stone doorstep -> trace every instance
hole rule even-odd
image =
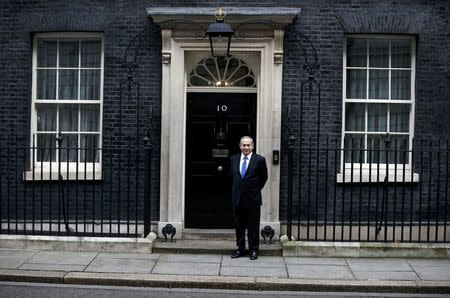
[[[178,254],[182,253],[187,254],[229,254],[237,248],[234,240],[195,240],[185,239],[177,240],[174,242],[166,242],[158,238],[153,245],[153,253],[173,253]],[[280,242],[276,242],[272,244],[265,244],[261,243],[259,249],[259,254],[265,256],[282,256],[282,247]]]
[[[199,229],[185,228],[182,232],[183,240],[211,240],[215,241],[230,240],[235,240],[235,231],[232,229]]]
[[[153,252],[158,253],[173,253],[178,254],[182,253],[189,254],[229,254],[236,249],[235,238],[235,233],[234,229],[198,229],[188,228],[183,230],[183,234],[182,239],[177,239],[173,242],[167,241],[163,238],[157,238],[153,244]],[[272,241],[275,243],[269,244],[260,243],[260,255],[271,256],[282,256],[282,248],[279,241]]]

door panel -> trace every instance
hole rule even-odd
[[[187,102],[186,180],[185,215],[187,228],[233,228],[232,215],[232,208],[230,195],[231,187],[231,180],[229,176],[229,159],[231,155],[240,152],[238,145],[241,137],[247,134],[255,138],[256,126],[256,94],[216,93],[188,93]]]

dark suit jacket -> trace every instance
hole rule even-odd
[[[262,205],[261,192],[268,178],[267,168],[265,158],[253,152],[252,154],[249,165],[243,178],[241,178],[239,164],[240,166],[240,154],[233,155],[230,159],[230,165],[232,180],[232,204],[237,207],[242,199],[245,203],[253,202],[257,202]]]

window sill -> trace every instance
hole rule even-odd
[[[23,179],[26,181],[59,181],[59,174],[61,175],[61,179],[65,181],[91,181],[102,180],[102,174],[101,170],[96,170],[95,173],[92,171],[79,171],[78,173],[75,171],[62,171],[59,173],[56,171],[48,172],[50,171],[42,171],[44,172],[38,171],[27,171],[23,173]]]
[[[381,183],[385,182],[386,174],[384,170],[377,171],[373,169],[370,173],[368,170],[360,172],[359,170],[354,170],[352,175],[350,169],[346,169],[345,173],[338,173],[336,179],[336,183]],[[411,173],[409,170],[404,173],[403,170],[397,170],[397,172],[393,171],[388,171],[388,183],[415,183],[419,182],[419,174],[415,173]]]

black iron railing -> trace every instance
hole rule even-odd
[[[296,140],[290,135],[288,151],[288,174],[287,234],[290,239],[313,241],[344,241],[403,242],[450,242],[449,220],[450,215],[449,202],[449,155],[450,151],[448,142],[431,141],[407,142],[394,141],[388,136],[375,142],[349,139],[344,141],[343,149],[340,141],[325,139],[318,143],[316,139],[303,140],[302,145],[294,144]]]
[[[151,198],[152,188],[152,147],[147,137],[142,146],[111,148],[72,148],[60,146],[50,147],[26,147],[20,146],[0,148],[0,213],[1,225],[0,234],[100,236],[128,236],[135,237],[146,236],[150,232],[152,219],[156,219]]]

